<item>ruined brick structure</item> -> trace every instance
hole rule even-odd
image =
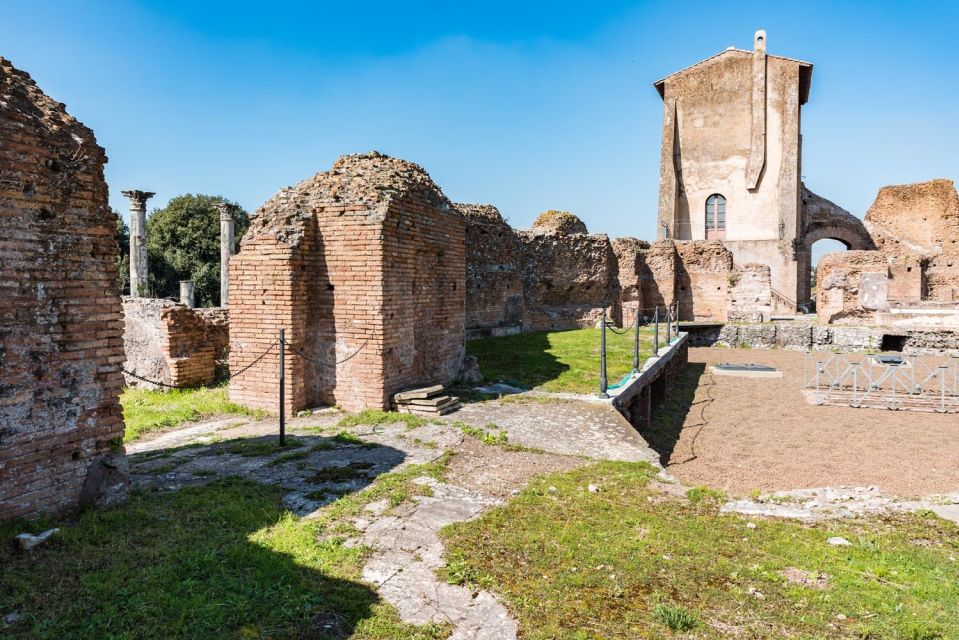
[[[126,497],[125,457],[120,452],[124,426],[119,400],[123,354],[121,305],[115,288],[117,247],[114,238],[115,218],[109,208],[103,167],[107,159],[92,131],[67,114],[63,105],[43,94],[30,77],[0,57],[0,226],[4,230],[0,248],[0,394],[0,520],[17,516],[28,517],[77,507],[81,503],[110,504]]]
[[[505,222],[495,207],[488,205],[455,204],[455,209],[465,221],[467,291],[466,331],[469,338],[501,335],[529,331],[570,329],[595,325],[605,309],[613,308],[619,302],[618,258],[607,235],[587,233],[585,224],[569,212],[549,211],[540,216],[531,230],[516,231]]]
[[[331,169],[281,191],[261,207],[230,266],[230,369],[236,373],[270,348],[280,328],[285,328],[292,355],[286,357],[289,411],[322,404],[336,404],[347,409],[387,408],[392,393],[414,385],[451,382],[460,368],[465,354],[465,224],[442,192],[419,165],[375,153],[340,157]],[[230,399],[247,405],[276,409],[278,355],[275,348],[252,369],[231,379]]]
[[[613,311],[614,321],[621,326],[631,326],[638,314],[641,318],[647,314],[645,309],[643,294],[643,278],[646,267],[645,257],[650,247],[649,243],[635,238],[613,238],[610,243],[617,261],[618,295]]]
[[[810,245],[818,239],[835,238],[854,250],[873,248],[861,221],[835,205],[807,190],[801,182],[801,107],[808,100],[813,64],[766,53],[766,33],[757,31],[752,51],[730,48],[654,83],[664,103],[659,206],[657,236],[680,241],[719,240],[731,251],[735,266],[756,263],[770,266],[774,308],[781,313],[792,313],[809,300]]]
[[[525,308],[523,271],[525,267],[525,258],[519,237],[494,206],[488,205],[454,204],[455,210],[465,219],[466,265],[466,329],[468,338],[514,334],[522,331]]]
[[[163,299],[127,297],[123,300],[125,369],[135,375],[168,385],[183,387],[192,387],[212,384],[217,378],[217,362],[224,360],[227,354],[229,332],[227,311],[221,308],[207,309],[192,309],[183,304]],[[153,388],[157,386],[125,374],[127,385]]]
[[[606,309],[612,306],[619,297],[618,270],[617,258],[606,235],[575,232],[569,233],[565,229],[585,230],[585,224],[581,227],[567,223],[557,226],[550,224],[518,232],[525,257],[524,284],[526,307],[523,323],[527,330],[561,330],[595,325]]]
[[[911,256],[925,263],[923,290],[923,298],[943,302],[959,302],[959,195],[951,181],[941,179],[922,183],[882,187],[865,217],[865,223],[881,252],[888,256]]]

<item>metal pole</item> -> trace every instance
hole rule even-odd
[[[640,311],[637,304],[636,313],[634,319],[635,324],[633,358],[633,370],[638,372],[639,366],[639,338],[640,326],[639,313]]]
[[[670,305],[666,305],[666,337],[667,347],[671,342],[671,317],[672,311]]]
[[[674,335],[678,338],[680,332],[679,327],[679,321],[680,323],[679,314],[680,308],[679,301],[677,298],[675,305],[675,314],[674,318],[675,322],[675,328]]]
[[[279,440],[279,446],[284,447],[286,443],[285,432],[285,329],[280,329],[279,336],[279,425],[280,429]]]
[[[600,390],[599,397],[605,399],[609,397],[607,392],[608,390],[607,369],[606,354],[606,315],[604,308],[602,316],[601,341],[600,376]]]
[[[659,347],[659,322],[658,303],[654,310],[654,352],[654,356],[658,357]]]

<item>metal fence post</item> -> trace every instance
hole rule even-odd
[[[653,350],[654,356],[658,357],[659,347],[659,320],[658,303],[654,310],[654,339]]]
[[[280,329],[279,336],[279,426],[280,430],[279,437],[279,446],[282,447],[286,445],[285,430],[285,329]]]
[[[672,313],[671,306],[666,304],[666,337],[667,347],[671,342],[671,327],[672,321],[671,317]]]
[[[677,299],[675,303],[675,316],[674,314],[675,326],[674,335],[678,338],[680,332],[679,327],[679,313],[680,309],[679,300]]]
[[[639,344],[640,322],[639,310],[637,305],[637,310],[634,319],[635,326],[633,356],[633,370],[638,372],[639,366]]]
[[[607,392],[608,390],[607,369],[606,352],[606,315],[604,308],[602,316],[601,341],[600,376],[600,390],[599,397],[605,399],[609,397]]]

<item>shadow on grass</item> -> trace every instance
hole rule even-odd
[[[377,597],[369,587],[336,573],[358,553],[335,542],[318,542],[316,526],[289,516],[284,508],[280,488],[234,478],[166,493],[136,493],[127,505],[109,511],[84,513],[75,523],[63,525],[59,535],[32,553],[17,553],[7,546],[0,549],[0,599],[4,612],[17,611],[23,618],[0,631],[4,638],[253,638],[276,637],[344,638],[352,634],[358,622],[370,616]],[[0,528],[4,538],[21,528],[11,524]]]
[[[287,437],[285,446],[280,447],[276,435],[236,438],[205,443],[193,443],[130,454],[131,472],[135,487],[146,490],[162,490],[209,483],[217,478],[241,475],[248,479],[282,487],[286,492],[286,507],[296,515],[307,515],[349,493],[361,491],[371,485],[379,475],[389,473],[406,460],[406,454],[397,448],[366,441],[345,431],[331,436],[299,434]]]
[[[467,342],[467,354],[477,357],[485,381],[490,382],[504,382],[518,384],[526,388],[532,388],[557,379],[562,374],[570,370],[570,366],[560,361],[550,351],[549,332],[530,332],[515,335],[490,338],[483,338]]]
[[[660,463],[665,467],[670,463],[673,451],[683,429],[688,415],[699,405],[693,405],[695,395],[706,366],[705,364],[689,362],[675,379],[675,383],[669,388],[667,401],[660,404],[654,409],[650,427],[642,430],[641,434],[647,442],[660,456]],[[694,423],[699,422],[698,418]]]

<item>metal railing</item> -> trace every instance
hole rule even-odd
[[[817,404],[836,404],[860,407],[948,412],[959,412],[959,358],[927,356],[902,356],[823,353],[807,352],[804,361],[803,383]]]
[[[679,300],[673,304],[661,307],[657,305],[652,308],[642,309],[636,308],[633,322],[621,331],[609,326],[608,317],[604,309],[601,322],[600,351],[600,366],[599,397],[603,399],[609,399],[608,389],[621,387],[633,374],[638,372],[640,367],[639,358],[639,338],[641,326],[654,326],[653,341],[653,355],[658,357],[660,349],[660,326],[663,325],[667,346],[671,343],[674,337],[679,338]],[[617,384],[610,386],[608,382],[607,369],[607,329],[619,335],[624,335],[634,329],[632,370]],[[644,312],[651,312],[651,315],[644,315]]]

